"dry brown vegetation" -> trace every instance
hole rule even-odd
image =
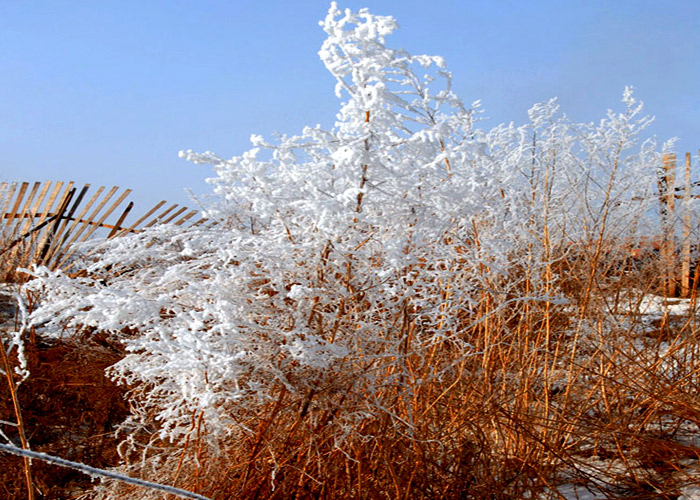
[[[32,450],[100,467],[113,467],[119,464],[113,433],[128,413],[128,405],[123,397],[124,391],[106,377],[104,369],[120,359],[119,346],[111,344],[104,338],[71,338],[58,340],[35,337],[27,340],[26,356],[31,376],[15,388],[20,407],[22,426]],[[43,463],[39,461],[32,461],[31,470],[35,498],[60,499],[77,498],[92,487],[91,479],[80,472]],[[30,498],[24,473],[25,463],[21,458],[4,454],[0,458],[0,497],[8,500]],[[18,420],[6,378],[3,376],[3,396],[0,400],[0,417],[3,433],[16,444],[20,444],[20,429],[15,424]],[[3,297],[3,320],[11,319],[16,313],[8,297]],[[17,365],[16,355],[9,361]]]
[[[462,325],[472,325],[461,339],[473,345],[473,355],[454,357],[448,341],[419,352],[409,350],[401,363],[387,363],[384,387],[366,387],[363,394],[385,409],[384,416],[370,416],[354,423],[337,447],[340,428],[333,419],[359,406],[356,373],[377,369],[377,359],[334,370],[303,398],[293,396],[281,385],[275,398],[244,417],[248,433],[233,434],[216,453],[202,439],[207,432],[197,414],[192,414],[192,428],[186,443],[155,442],[146,429],[140,432],[146,455],[125,453],[127,472],[219,499],[358,498],[482,498],[499,499],[533,497],[563,498],[555,490],[561,482],[595,486],[605,498],[678,499],[683,486],[698,479],[688,475],[700,457],[697,435],[700,422],[700,341],[694,313],[685,317],[666,315],[652,320],[638,311],[647,284],[654,287],[656,261],[623,265],[582,258],[561,259],[544,273],[569,277],[564,287],[572,303],[516,302],[504,307],[503,298],[484,290],[477,315],[460,319]],[[112,432],[127,414],[124,392],[105,378],[103,369],[120,358],[120,347],[107,339],[74,335],[63,341],[46,342],[39,336],[28,344],[30,377],[17,388],[26,434],[32,448],[100,467],[116,466],[119,440]],[[38,498],[77,498],[93,486],[76,472],[34,462],[32,469]],[[2,455],[2,496],[9,499],[27,498],[22,460]],[[106,483],[88,498],[159,498],[163,495],[126,485]],[[408,343],[420,333],[421,324],[407,315],[395,319]],[[16,420],[7,396],[0,408],[2,421]],[[521,270],[524,295],[531,283],[526,270]],[[3,424],[3,431],[12,437],[12,427]]]

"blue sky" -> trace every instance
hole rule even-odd
[[[338,107],[332,80],[316,55],[324,37],[317,22],[325,16],[330,2],[318,0],[223,1],[207,0],[0,1],[0,181],[68,180],[133,188],[135,201],[144,211],[160,199],[191,205],[183,189],[190,187],[196,194],[210,191],[204,179],[212,174],[208,167],[192,165],[176,156],[180,149],[211,150],[226,158],[248,150],[251,132],[269,137],[273,132],[298,133],[305,124],[331,125]],[[618,108],[624,86],[631,85],[657,121],[649,131],[663,140],[677,135],[679,153],[700,149],[700,0],[504,0],[356,1],[338,2],[341,8],[369,7],[374,13],[394,16],[402,28],[386,42],[415,54],[443,55],[454,76],[454,89],[467,103],[480,99],[489,119],[481,124],[486,129],[503,122],[523,123],[530,105],[557,95],[563,111],[575,121],[598,121],[608,108]]]

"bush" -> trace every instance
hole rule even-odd
[[[31,318],[50,335],[106,333],[124,343],[127,354],[108,370],[113,378],[128,385],[132,413],[122,428],[124,440],[120,448],[127,470],[218,498],[520,498],[555,494],[558,483],[578,477],[599,486],[655,484],[656,479],[642,479],[632,460],[657,460],[639,429],[659,419],[678,429],[694,415],[694,364],[674,365],[683,384],[672,383],[663,364],[679,356],[696,359],[686,329],[673,348],[653,357],[641,356],[642,318],[636,313],[624,322],[610,312],[611,289],[634,301],[634,290],[619,286],[622,273],[609,258],[656,224],[653,189],[659,156],[652,141],[638,142],[639,134],[650,122],[628,88],[624,93],[622,113],[609,112],[597,125],[569,123],[553,100],[533,107],[526,126],[502,125],[488,132],[477,128],[479,106],[466,107],[453,92],[442,58],[411,55],[384,45],[396,26],[393,18],[340,10],[333,4],[322,26],[328,36],[318,54],[337,82],[336,93],[342,101],[334,129],[309,128],[273,143],[253,135],[253,149],[231,160],[187,151],[183,158],[213,165],[215,199],[205,210],[215,225],[205,228],[159,227],[97,245],[84,262],[83,278],[37,268],[26,288],[43,298]],[[608,452],[623,461],[629,475],[592,471],[588,458]],[[106,484],[102,496],[144,498],[143,492]],[[667,464],[688,453],[662,447]]]

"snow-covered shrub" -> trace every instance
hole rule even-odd
[[[164,226],[98,244],[85,260],[83,278],[37,268],[26,288],[41,294],[41,305],[31,314],[35,324],[45,324],[47,333],[104,331],[123,340],[127,354],[109,373],[132,387],[132,432],[154,429],[156,437],[186,444],[192,436],[224,451],[246,443],[249,463],[268,452],[269,488],[281,480],[290,449],[303,448],[321,462],[339,451],[349,465],[368,453],[357,446],[391,438],[421,443],[426,470],[441,470],[440,474],[491,474],[469,461],[488,455],[474,450],[489,446],[492,421],[479,420],[500,397],[512,397],[514,374],[528,361],[512,354],[517,346],[528,356],[548,347],[551,337],[542,328],[550,314],[568,315],[553,265],[576,245],[631,238],[646,221],[657,155],[651,143],[635,144],[637,134],[648,124],[630,90],[625,90],[623,113],[610,112],[599,124],[575,124],[559,114],[555,100],[532,107],[528,125],[502,125],[488,132],[478,129],[479,104],[467,108],[451,89],[451,76],[440,57],[414,56],[384,44],[397,25],[393,18],[339,10],[334,3],[321,26],[328,35],[318,55],[337,82],[335,91],[342,103],[332,130],[310,127],[272,142],[253,135],[253,149],[226,161],[212,153],[181,152],[182,158],[214,166],[214,200],[205,208],[213,226],[186,228]],[[308,460],[295,468],[318,482],[322,474]],[[391,453],[414,453],[416,448],[397,446]],[[448,465],[453,453],[471,457]],[[497,453],[518,455],[520,445]]]

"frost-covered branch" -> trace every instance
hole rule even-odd
[[[216,225],[190,228],[163,226],[93,245],[82,263],[83,278],[37,268],[25,288],[41,298],[30,319],[48,335],[107,333],[125,344],[126,356],[108,370],[113,378],[133,388],[131,430],[147,429],[152,437],[179,443],[195,435],[217,452],[226,441],[253,442],[252,457],[266,444],[265,425],[254,426],[272,406],[274,416],[295,422],[289,428],[329,429],[326,442],[345,453],[344,440],[364,436],[363,423],[376,418],[401,433],[415,431],[412,405],[400,415],[389,406],[414,399],[430,384],[453,376],[458,387],[465,361],[502,343],[501,337],[523,336],[519,345],[529,345],[534,309],[549,312],[564,305],[560,262],[592,242],[613,247],[647,232],[653,223],[655,144],[639,137],[649,122],[629,90],[624,91],[622,113],[609,112],[598,124],[574,124],[560,113],[556,98],[531,107],[528,123],[501,125],[489,130],[476,129],[478,108],[465,106],[452,89],[451,77],[440,57],[414,56],[385,44],[397,25],[393,18],[361,12],[341,11],[334,3],[321,25],[328,36],[318,55],[337,82],[339,111],[333,128],[306,127],[298,134],[268,140],[252,135],[250,149],[226,161],[213,153],[181,152],[183,159],[212,165],[215,200],[203,208]],[[478,375],[488,379],[486,367],[477,367]],[[482,333],[488,338],[480,344],[473,339]]]
[[[155,490],[185,498],[197,500],[212,500],[207,497],[182,489],[130,477],[110,471],[93,467],[80,463],[71,461],[43,453],[31,451],[13,446],[0,443],[0,450],[14,455],[41,460],[45,462],[79,471],[84,473],[93,477],[103,477],[129,484],[143,487]]]

